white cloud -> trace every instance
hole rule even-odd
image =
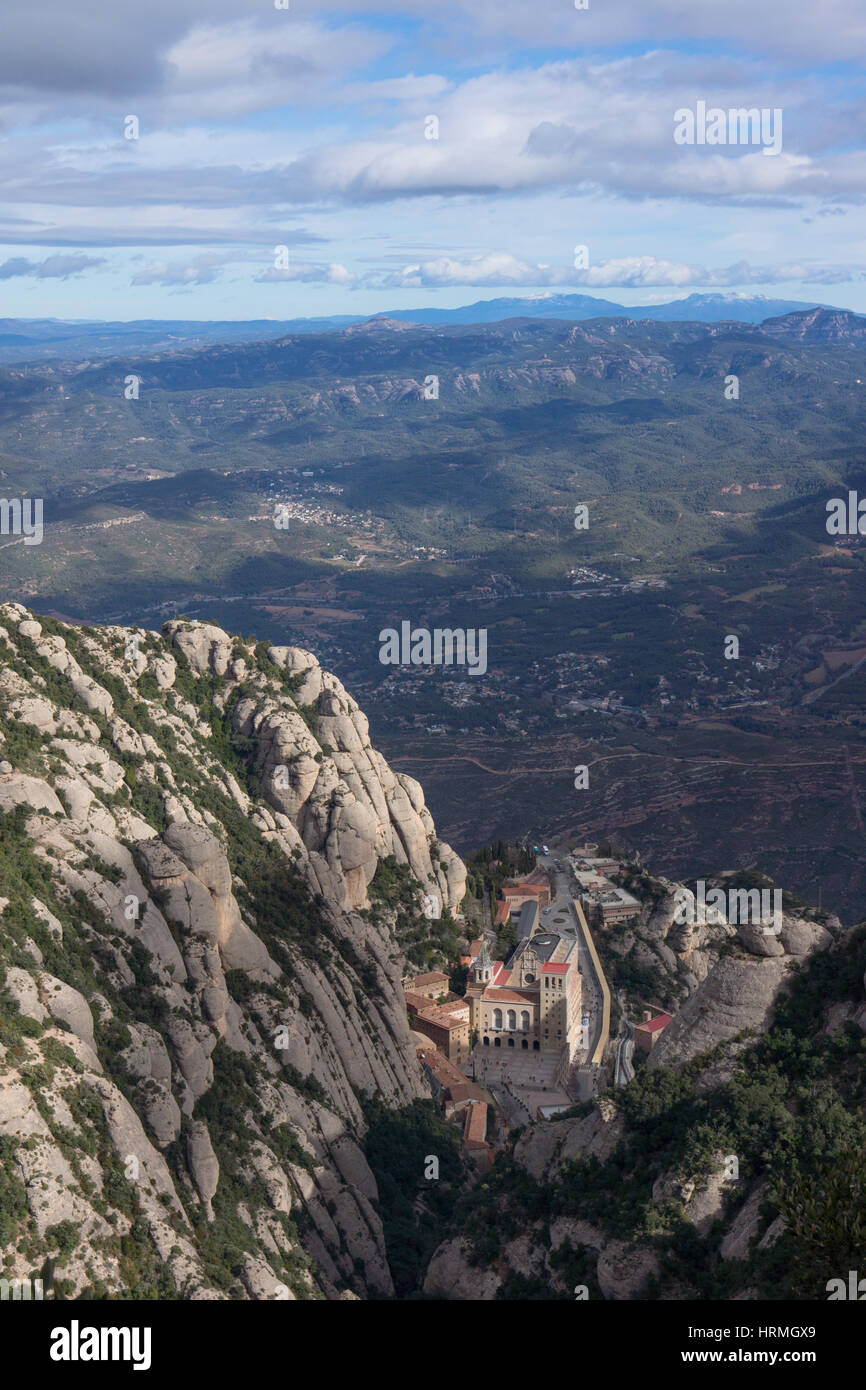
[[[133,286],[160,285],[166,287],[184,288],[213,283],[227,266],[248,264],[255,253],[240,253],[232,251],[223,253],[201,253],[187,262],[169,261],[147,263],[134,273],[130,282]],[[290,260],[289,268],[283,269],[270,268],[253,277],[257,283],[301,282],[330,284],[348,287],[355,283],[357,277],[344,266],[338,263],[322,264]]]
[[[360,138],[342,107],[338,136],[334,112],[304,129],[274,121],[262,130],[258,122],[202,123],[205,113],[231,115],[290,98],[333,100],[333,82],[354,59],[364,62],[369,52],[347,32],[330,33],[304,20],[287,28],[255,30],[248,24],[197,29],[174,46],[170,97],[185,113],[181,126],[159,127],[160,104],[141,110],[141,140],[121,139],[123,105],[85,137],[40,139],[36,133],[0,142],[0,192],[4,189],[10,242],[74,244],[77,227],[83,244],[131,244],[136,223],[142,227],[142,244],[155,241],[150,226],[159,227],[166,244],[263,243],[291,211],[424,199],[450,201],[569,195],[694,203],[815,206],[826,200],[858,204],[866,186],[866,155],[851,142],[859,108],[841,98],[821,103],[817,86],[789,77],[769,83],[765,67],[659,51],[606,62],[560,61],[515,71],[497,70],[459,82],[422,76],[351,84],[350,101],[369,103]],[[785,148],[772,159],[748,147],[681,147],[673,141],[674,111],[700,99],[728,107],[767,102],[784,108]],[[425,116],[437,115],[439,139],[425,139]],[[282,62],[297,76],[282,81]]]
[[[357,277],[344,266],[338,263],[322,264],[290,262],[289,268],[283,269],[270,268],[254,278],[259,283],[300,282],[307,283],[327,283],[349,287],[356,282]]]
[[[702,45],[705,52],[759,53],[803,60],[807,63],[855,61],[866,53],[866,14],[860,0],[760,0],[726,0],[722,5],[703,0],[684,5],[681,0],[619,0],[614,4],[591,0],[587,11],[575,11],[571,0],[538,6],[518,0],[438,0],[434,8],[427,0],[376,0],[375,13],[417,16],[426,23],[431,45],[459,56],[469,53],[476,57],[498,55],[516,39],[523,51],[561,46],[592,52],[596,48],[685,40]],[[370,14],[369,0],[327,0],[328,12]],[[291,0],[301,6],[305,0]]]
[[[166,287],[187,287],[212,283],[218,278],[223,267],[228,264],[237,260],[238,255],[231,253],[202,253],[189,262],[166,262],[148,263],[133,274],[130,282],[133,286],[160,285]]]
[[[343,100],[336,88],[348,72],[359,69],[392,46],[388,37],[354,25],[335,27],[294,17],[285,24],[277,11],[277,23],[249,22],[195,27],[167,52],[163,113],[170,118],[222,121],[249,113],[287,106],[319,106]]]
[[[23,257],[10,258],[0,264],[0,281],[20,277],[30,277],[38,279],[66,279],[87,269],[104,264],[104,258],[95,258],[80,254],[56,254],[46,258],[40,262],[35,262]]]
[[[278,11],[266,0],[255,6],[243,0],[153,0],[131,9],[112,0],[91,0],[70,10],[68,0],[30,0],[29,4],[5,7],[0,55],[0,93],[19,100],[49,99],[120,100],[146,93],[156,101],[168,91],[199,91],[205,100],[220,88],[242,108],[258,84],[269,94],[280,63],[285,65],[284,97],[291,102],[296,81],[305,97],[304,63],[318,70],[354,44],[359,63],[394,43],[415,44],[422,61],[501,65],[510,50],[600,53],[640,45],[689,45],[703,54],[728,53],[798,61],[811,70],[816,63],[853,64],[866,53],[866,15],[860,0],[741,0],[683,5],[682,0],[617,0],[616,5],[592,0],[588,11],[576,11],[570,1],[534,6],[521,0],[436,0],[378,0],[373,9],[367,0],[291,0],[291,10]],[[307,36],[321,34],[317,49]]]
[[[319,142],[280,171],[290,201],[335,200],[356,204],[416,197],[485,197],[553,190],[642,198],[677,198],[708,201],[773,201],[813,197],[861,200],[866,170],[862,151],[852,146],[851,132],[859,129],[859,106],[839,100],[832,120],[814,117],[820,99],[816,87],[787,78],[768,84],[765,69],[707,60],[698,79],[692,59],[658,52],[601,65],[575,61],[547,63],[535,70],[488,73],[456,85],[431,104],[439,123],[439,139],[425,140],[423,117],[414,114],[361,139]],[[749,146],[685,147],[674,143],[674,112],[681,107],[693,108],[699,98],[726,109],[768,104],[784,111],[784,149],[772,158]]]
[[[582,269],[565,266],[550,266],[521,260],[507,253],[493,252],[461,260],[445,257],[406,266],[400,271],[387,274],[377,281],[384,288],[503,287],[556,287],[573,289],[683,287],[713,288],[755,284],[778,284],[793,282],[833,284],[866,278],[865,268],[822,263],[802,263],[774,266],[752,266],[744,261],[723,268],[709,269],[703,265],[676,263],[648,256],[613,259]]]
[[[570,0],[539,7],[517,0],[380,0],[372,11],[357,0],[291,0],[290,11],[277,11],[270,0],[151,0],[132,15],[113,0],[90,0],[71,15],[67,0],[34,0],[5,16],[0,68],[0,240],[20,249],[19,264],[38,266],[45,247],[150,247],[147,263],[123,261],[134,286],[203,290],[199,302],[246,309],[245,292],[260,306],[281,279],[299,286],[295,299],[334,310],[346,288],[358,294],[468,286],[602,289],[773,284],[797,278],[828,284],[857,280],[866,237],[865,99],[853,64],[866,47],[866,17],[861,0],[728,0],[724,6],[623,0],[576,12]],[[674,111],[700,100],[724,107],[782,107],[785,149],[772,159],[748,148],[677,147],[673,141]],[[263,270],[276,243],[304,256],[285,272]],[[593,262],[584,273],[569,265],[571,244],[588,241]],[[141,119],[140,141],[121,138],[126,112]],[[13,268],[9,296],[33,292]],[[63,273],[42,278],[61,303]],[[437,116],[439,139],[425,139],[426,116]],[[73,278],[63,311],[75,302]]]

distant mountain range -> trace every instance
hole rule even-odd
[[[453,308],[425,308],[385,311],[378,315],[339,315],[315,318],[202,321],[193,320],[69,321],[54,319],[0,319],[0,364],[45,360],[96,358],[130,352],[158,352],[236,342],[274,339],[294,334],[339,332],[358,324],[381,322],[438,326],[492,323],[514,318],[553,319],[573,321],[615,317],[642,321],[715,323],[728,322],[755,324],[784,315],[833,306],[732,293],[696,294],[666,304],[629,306],[583,294],[554,294],[532,297],[491,299]]]
[[[634,320],[715,322],[728,321],[759,323],[768,318],[819,307],[830,307],[811,302],[792,301],[728,293],[724,294],[695,294],[669,303],[645,306],[625,306],[619,303],[582,294],[555,294],[533,297],[491,299],[451,309],[432,308],[389,312],[386,317],[399,321],[423,324],[443,324],[492,322],[515,317],[551,318],[570,320],[582,320],[601,317],[626,317]]]

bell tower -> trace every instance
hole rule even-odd
[[[473,971],[474,983],[486,986],[492,982],[493,976],[493,967],[486,940],[483,940],[481,951],[474,964]]]

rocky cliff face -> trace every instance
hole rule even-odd
[[[822,921],[805,909],[781,911],[776,930],[765,931],[758,923],[731,924],[718,908],[697,905],[692,891],[670,880],[643,872],[633,887],[644,900],[641,912],[625,926],[595,930],[599,945],[608,956],[642,972],[645,995],[676,1010],[676,1015],[648,1058],[649,1070],[686,1062],[745,1032],[763,1032],[769,1026],[777,999],[784,994],[795,973],[817,951],[825,950],[843,930],[835,914],[821,914]],[[727,878],[721,874],[714,883],[725,884]]]
[[[390,914],[370,899],[371,884],[382,859],[404,866],[418,883],[418,915],[455,911],[464,892],[465,872],[457,856],[438,839],[418,783],[391,770],[370,743],[367,720],[341,685],[302,649],[247,645],[215,627],[175,620],[163,632],[69,628],[8,603],[0,607],[0,1246],[6,1278],[32,1276],[49,1254],[66,1294],[151,1292],[197,1299],[389,1295],[391,1291],[374,1179],[360,1148],[365,1094],[399,1105],[425,1093],[409,1039],[400,988],[404,964]]]

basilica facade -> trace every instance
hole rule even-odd
[[[470,1029],[478,1043],[484,1048],[561,1053],[568,1065],[575,1059],[580,1041],[582,992],[576,939],[540,929],[537,917],[532,933],[518,942],[510,958],[505,963],[492,961],[485,941],[471,967],[467,995],[470,1005]]]

